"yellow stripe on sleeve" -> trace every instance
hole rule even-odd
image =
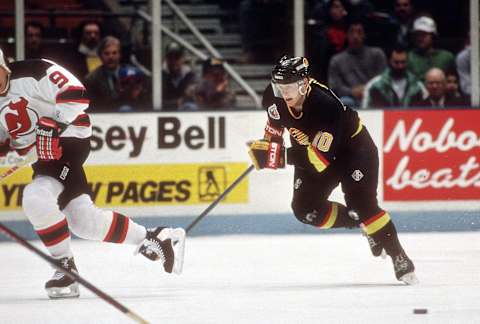
[[[311,145],[310,144],[307,148],[307,152],[309,161],[315,168],[319,173],[323,171],[327,168],[329,164],[328,160],[326,160],[320,152]]]

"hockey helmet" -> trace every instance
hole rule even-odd
[[[283,56],[277,65],[272,69],[272,78],[271,83],[273,91],[275,97],[282,98],[289,101],[300,96],[307,94],[307,84],[304,79],[309,76],[309,64],[307,59],[303,57],[293,57]]]
[[[273,68],[271,75],[272,79],[272,83],[284,84],[293,83],[303,79],[309,75],[309,64],[308,60],[304,57],[296,56],[298,57],[290,57],[286,55],[280,59],[277,65]]]
[[[1,67],[6,70],[9,75],[11,72],[11,71],[8,66],[6,61],[2,50],[0,48],[0,67]]]

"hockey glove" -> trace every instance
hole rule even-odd
[[[250,143],[249,148],[250,146],[249,154],[257,170],[265,168],[276,169],[285,167],[285,148],[282,143],[275,142],[271,142],[264,140],[257,140]]]
[[[59,160],[62,155],[62,148],[60,145],[60,138],[59,136],[60,128],[57,123],[57,122],[49,118],[43,117],[37,122],[36,133],[36,146],[38,159],[44,161],[55,160]]]

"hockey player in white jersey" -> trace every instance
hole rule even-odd
[[[77,272],[70,246],[70,231],[81,238],[116,243],[123,243],[136,245],[135,251],[152,260],[161,260],[165,272],[178,274],[182,272],[185,234],[184,229],[163,227],[147,229],[122,214],[97,208],[92,201],[83,165],[89,154],[92,129],[89,117],[85,112],[90,104],[84,87],[76,77],[64,68],[48,60],[27,60],[7,64],[0,49],[0,153],[6,154],[9,150],[14,150],[20,155],[36,153],[39,159],[32,166],[34,179],[24,188],[22,204],[24,212],[49,253],[64,267]],[[56,270],[54,276],[46,283],[45,287],[50,298],[79,297],[78,283]]]

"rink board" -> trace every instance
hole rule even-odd
[[[85,167],[98,206],[112,208],[127,213],[133,217],[192,217],[199,214],[249,166],[247,142],[262,137],[267,115],[261,111],[244,112],[182,113],[92,114],[93,125],[92,152]],[[462,215],[480,210],[480,136],[480,111],[457,110],[431,111],[399,110],[395,111],[361,111],[360,116],[379,149],[380,166],[378,196],[380,204],[390,211],[406,211],[421,218],[422,212],[435,212],[440,215]],[[289,166],[283,170],[254,171],[221,203],[211,213],[222,217],[246,215],[285,215],[291,219],[291,202],[293,168]],[[0,216],[1,220],[24,220],[21,210],[21,192],[32,176],[27,167],[1,183]],[[15,161],[12,155],[0,161],[0,172],[5,170]],[[331,199],[340,201],[344,200],[338,187],[332,194]]]

